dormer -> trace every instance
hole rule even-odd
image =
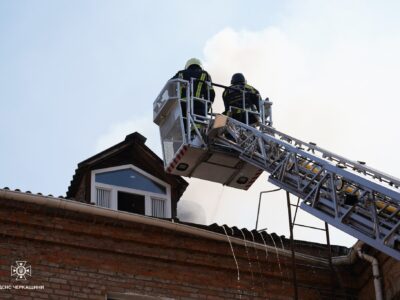
[[[146,138],[136,132],[127,136],[124,141],[105,150],[84,161],[79,163],[67,192],[67,198],[71,198],[77,201],[88,203],[110,209],[163,218],[175,218],[177,203],[188,184],[183,178],[165,173],[162,160],[145,145]]]

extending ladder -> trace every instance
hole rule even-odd
[[[224,115],[208,113],[211,102],[207,99],[198,99],[193,96],[193,81],[169,80],[153,104],[154,122],[159,126],[163,150],[165,172],[182,176],[195,177],[224,184],[241,189],[248,189],[263,170],[270,174],[268,181],[302,199],[301,208],[318,218],[389,255],[400,261],[400,180],[394,177],[368,167],[362,162],[350,160],[334,153],[323,149],[312,143],[307,143],[279,131],[272,127],[271,102],[260,100],[260,124],[255,128]],[[205,112],[200,116],[193,113],[193,101],[205,102]],[[221,85],[206,82],[208,87],[213,86],[228,88]],[[182,105],[186,105],[186,115],[182,114]],[[181,95],[183,85],[186,89],[186,95]],[[244,112],[255,113],[247,110],[243,107]]]
[[[208,145],[212,151],[221,151],[236,152],[240,159],[269,173],[269,181],[303,200],[300,207],[309,213],[385,253],[400,261],[400,180],[391,176],[370,168],[363,163],[350,160],[319,147],[313,143],[306,143],[281,132],[269,126],[262,125],[258,128],[254,128],[230,118],[223,116],[217,116],[214,124],[220,125],[211,127]]]

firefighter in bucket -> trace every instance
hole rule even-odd
[[[230,117],[248,125],[255,126],[259,125],[260,121],[259,113],[260,109],[260,101],[261,97],[259,92],[253,87],[247,83],[245,78],[242,73],[237,73],[232,76],[231,82],[231,86],[225,89],[223,93],[223,98],[225,109],[224,114]]]

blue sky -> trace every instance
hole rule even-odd
[[[226,84],[234,72],[243,72],[250,83],[274,101],[275,126],[280,130],[304,140],[316,142],[323,147],[353,159],[365,160],[373,167],[399,177],[400,161],[396,156],[400,143],[398,125],[399,98],[398,94],[400,61],[400,27],[398,2],[352,1],[151,1],[0,1],[0,101],[1,105],[0,132],[0,186],[64,196],[78,162],[123,139],[126,134],[137,131],[147,136],[149,146],[159,153],[159,140],[156,127],[152,123],[152,103],[166,81],[192,57],[200,57],[216,82]],[[200,221],[207,223],[215,222],[253,228],[259,192],[273,187],[266,183],[266,174],[246,193],[198,180],[190,180],[191,185],[181,202],[201,208],[205,215]],[[287,235],[286,212],[284,194],[270,199],[262,214],[260,226]],[[334,230],[333,242],[350,245],[354,240]],[[299,238],[315,239],[315,233],[300,233]],[[218,112],[223,108],[218,96],[214,108]],[[305,221],[319,223],[306,215]]]
[[[0,98],[3,114],[0,125],[2,145],[0,185],[58,194],[63,194],[78,162],[93,154],[96,139],[113,123],[151,112],[151,104],[164,82],[183,66],[187,58],[194,56],[201,57],[204,44],[208,38],[226,26],[233,24],[238,28],[260,28],[270,22],[257,7],[263,1],[249,5],[236,1],[206,1],[202,3],[191,1],[0,1]],[[282,9],[274,6],[274,10]]]

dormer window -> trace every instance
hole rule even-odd
[[[171,206],[170,185],[140,169],[132,165],[121,166],[96,170],[92,171],[92,185],[91,202],[99,206],[117,210],[158,217],[171,218]]]

